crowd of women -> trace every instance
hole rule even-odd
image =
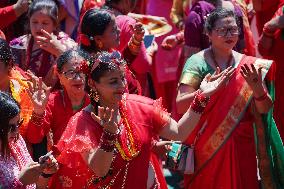
[[[0,189],[45,188],[61,189],[66,188],[163,189],[168,188],[163,171],[163,166],[181,174],[183,178],[178,187],[189,189],[284,189],[284,116],[282,108],[284,104],[284,89],[281,84],[284,79],[283,55],[281,51],[284,46],[284,0],[103,0],[68,1],[64,0],[1,0],[0,8]],[[167,24],[172,30],[156,36],[153,41],[148,42],[151,31],[146,30],[148,23],[156,24],[160,23]]]

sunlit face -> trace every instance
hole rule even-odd
[[[18,115],[11,119],[10,118],[9,124],[10,128],[8,132],[8,142],[10,142],[14,141],[18,138],[19,134],[19,128],[21,124],[20,116],[18,113]]]
[[[209,36],[209,38],[211,41],[213,46],[224,50],[229,50],[233,49],[236,44],[238,40],[239,30],[238,26],[234,17],[227,17],[217,20],[215,23],[215,25],[211,33],[207,35]]]
[[[63,65],[61,73],[58,74],[60,81],[61,85],[64,87],[67,92],[76,93],[80,94],[85,93],[84,89],[85,85],[85,74],[81,73],[83,72],[79,70],[79,67],[80,65],[83,60],[83,58],[78,56],[77,57],[73,57],[68,64]]]
[[[7,66],[2,62],[1,61],[0,59],[0,85],[2,85],[6,82],[7,82],[9,70],[9,67]]]
[[[101,101],[105,104],[109,104],[116,105],[122,98],[123,93],[124,95],[126,84],[126,82],[124,74],[122,70],[111,70],[113,71],[108,71],[105,75],[101,77],[99,82],[96,82],[92,80],[89,82],[91,87],[92,88],[97,91],[100,97],[100,101]]]
[[[51,17],[47,14],[45,10],[41,10],[33,13],[30,19],[30,25],[31,33],[34,37],[38,36],[42,36],[41,28],[42,29],[43,29],[49,33],[51,33],[55,31],[56,29],[56,27]]]
[[[119,46],[120,42],[120,30],[117,25],[115,21],[115,17],[112,17],[112,19],[108,26],[107,27],[103,35],[99,36],[96,37],[98,42],[103,44],[103,50],[108,50],[113,48],[117,48]]]

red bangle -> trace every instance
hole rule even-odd
[[[200,90],[199,89],[196,93],[196,95],[192,103],[191,102],[191,107],[192,111],[196,112],[194,113],[202,114],[204,112],[205,108],[208,103],[210,99],[209,97],[204,97],[206,96],[202,95]]]
[[[259,97],[254,97],[254,100],[259,101],[264,101],[267,97],[268,94],[266,90],[265,94]]]

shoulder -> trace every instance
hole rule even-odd
[[[193,66],[197,67],[204,64],[205,60],[204,59],[204,50],[203,50],[199,52],[195,54],[194,54],[186,60],[186,64],[189,65],[195,65]]]

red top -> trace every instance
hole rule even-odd
[[[4,29],[6,27],[10,24],[17,20],[16,12],[15,11],[13,7],[13,5],[9,6],[3,8],[0,8],[0,29]]]
[[[41,126],[39,126],[35,124],[31,121],[29,122],[27,130],[27,140],[31,143],[40,143],[44,137],[45,136],[47,135],[49,131],[52,131],[53,135],[53,143],[56,144],[59,140],[65,129],[69,120],[77,111],[75,112],[73,111],[71,102],[66,92],[60,91],[55,91],[57,92],[53,92],[49,97],[49,100],[46,109],[46,113]],[[89,98],[86,98],[84,104],[82,108],[86,106],[86,105],[90,103]]]
[[[109,186],[111,181],[114,183],[109,188],[121,188],[123,184],[125,188],[145,189],[147,184],[147,179],[151,148],[151,140],[154,135],[158,134],[160,130],[164,127],[169,120],[168,114],[161,106],[161,100],[154,100],[141,96],[129,94],[125,94],[120,106],[120,110],[123,122],[123,126],[121,126],[121,133],[118,142],[123,151],[119,151],[117,144],[112,165],[112,173],[100,182],[95,182],[96,175],[88,167],[81,155],[82,152],[85,152],[97,147],[99,143],[102,132],[102,127],[91,118],[90,113],[87,109],[80,112],[70,119],[70,121],[57,146],[61,153],[58,160],[62,165],[57,175],[53,177],[51,188],[83,188],[83,186],[88,186],[85,188],[97,188]],[[128,161],[123,159],[123,153],[128,154],[134,151],[139,152],[138,155],[133,157]],[[126,147],[130,144],[132,151]],[[131,139],[135,139],[132,144]]]

